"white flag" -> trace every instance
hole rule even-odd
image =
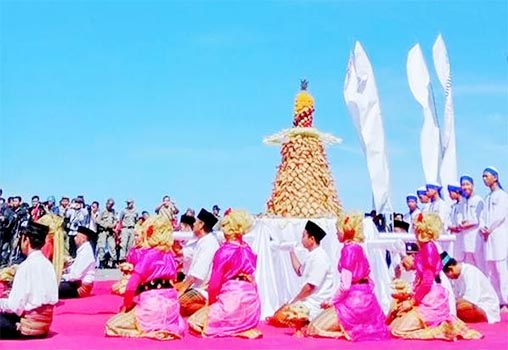
[[[441,164],[439,173],[441,183],[445,189],[446,186],[457,182],[457,162],[455,136],[454,117],[454,109],[453,105],[450,66],[446,47],[441,35],[439,35],[436,40],[433,47],[433,55],[434,65],[439,81],[445,92],[444,124],[441,129],[442,151]]]
[[[440,142],[439,127],[434,109],[434,103],[431,88],[429,73],[419,44],[417,44],[408,52],[407,67],[407,73],[410,89],[413,95],[423,109],[423,115],[424,119],[420,137],[420,146],[422,165],[426,183],[438,181],[438,174],[441,151]]]
[[[350,57],[344,87],[344,97],[355,126],[366,158],[372,189],[375,208],[378,213],[387,213],[393,211],[390,195],[390,177],[384,129],[376,84],[371,64],[361,44],[357,41]]]

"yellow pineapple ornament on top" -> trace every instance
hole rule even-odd
[[[294,119],[293,124],[296,127],[312,127],[314,108],[314,100],[312,96],[307,92],[308,82],[307,80],[301,80],[301,86],[300,84],[301,91],[297,95],[295,101]]]
[[[284,130],[263,140],[268,145],[282,145],[281,150],[282,161],[278,168],[272,192],[267,204],[266,215],[304,218],[337,217],[341,212],[341,207],[334,181],[330,169],[325,150],[325,145],[340,143],[340,139],[332,135],[323,133],[313,127],[314,99],[307,90],[309,81],[301,80],[300,91],[296,96],[294,113],[293,128]]]

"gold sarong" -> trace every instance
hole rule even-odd
[[[33,310],[24,312],[20,320],[20,324],[19,329],[23,336],[32,337],[39,337],[44,336],[48,334],[53,319],[53,315],[54,305],[44,305],[40,307]]]

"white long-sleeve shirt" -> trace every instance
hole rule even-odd
[[[462,263],[462,270],[460,275],[457,280],[454,280],[452,284],[456,298],[461,298],[481,308],[486,313],[488,322],[493,323],[500,321],[500,317],[499,300],[495,289],[487,278],[479,269],[472,265],[466,263]]]
[[[213,259],[215,253],[219,248],[219,243],[217,238],[214,233],[208,233],[197,240],[193,253],[192,261],[189,268],[188,275],[193,277],[197,280],[193,284],[192,288],[196,289],[207,298],[206,286],[210,278]]]
[[[428,206],[427,212],[429,213],[433,213],[438,214],[443,224],[443,233],[446,234],[450,234],[447,230],[451,208],[451,206],[446,202],[440,198],[439,197],[435,200],[430,202]]]
[[[479,226],[482,215],[484,208],[484,202],[482,198],[478,195],[474,195],[469,198],[464,198],[462,207],[463,213],[463,220],[471,224],[476,225],[468,229],[463,231],[459,233],[459,237],[462,236],[464,241],[464,251],[467,253],[475,253],[479,247],[477,247],[477,243],[481,238],[479,232]]]
[[[15,274],[11,291],[8,297],[0,299],[0,312],[14,313],[20,316],[26,311],[30,311],[44,305],[55,305],[58,301],[58,285],[55,272],[53,267],[49,260],[38,249],[30,253],[24,262],[20,264]]]
[[[67,272],[63,274],[62,279],[65,281],[80,281],[84,284],[92,284],[95,280],[95,269],[96,263],[93,250],[91,246],[90,242],[86,242],[78,248],[76,258],[69,268]]]
[[[508,254],[508,194],[504,191],[499,189],[489,193],[485,199],[485,206],[483,212],[481,226],[487,228],[490,233],[486,242],[485,243],[485,259],[488,261],[498,261],[506,259]]]

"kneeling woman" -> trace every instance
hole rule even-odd
[[[255,328],[258,324],[261,312],[261,304],[256,284],[254,280],[254,274],[256,267],[256,256],[248,244],[243,241],[242,236],[249,231],[253,224],[253,219],[248,213],[242,210],[227,210],[221,224],[226,241],[217,251],[214,256],[211,275],[208,288],[209,300],[209,306],[202,308],[189,318],[188,322],[191,329],[207,337],[235,336],[249,338],[259,338],[262,333]]]
[[[414,229],[419,247],[419,250],[415,257],[416,276],[413,286],[413,294],[410,299],[397,304],[396,310],[392,310],[392,316],[390,326],[392,336],[409,339],[435,339],[454,340],[458,338],[469,339],[478,339],[482,337],[480,333],[470,329],[461,321],[451,314],[450,309],[448,291],[441,285],[439,274],[443,267],[437,246],[434,241],[437,240],[442,229],[442,222],[438,215],[430,213],[419,215],[414,225]]]
[[[176,264],[171,251],[172,241],[172,224],[165,216],[157,215],[149,218],[143,225],[141,229],[146,240],[148,247],[138,252],[138,257],[124,294],[124,302],[121,312],[110,319],[106,325],[106,336],[133,337],[144,337],[162,340],[168,340],[182,337],[186,328],[184,320],[180,317],[180,307],[176,290],[172,287],[176,277]],[[137,295],[137,304],[133,301]]]
[[[339,289],[332,301],[324,302],[321,306],[326,309],[312,321],[307,330],[307,335],[337,338],[343,337],[349,340],[357,341],[370,340],[381,340],[389,338],[389,332],[385,324],[385,317],[374,292],[374,285],[370,277],[370,266],[363,248],[360,244],[364,242],[363,227],[363,215],[359,213],[354,213],[338,220],[337,233],[340,242],[344,244],[342,249],[338,267],[341,278]]]

